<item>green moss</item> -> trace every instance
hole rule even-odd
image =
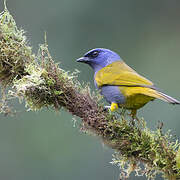
[[[54,93],[56,95],[60,95],[64,92],[63,91],[59,91],[55,90]]]
[[[32,53],[31,48],[31,47],[27,45],[26,37],[23,30],[18,30],[15,22],[13,18],[7,9],[6,8],[2,14],[1,12],[0,19],[0,80],[4,86],[10,85],[14,79],[15,78],[22,78],[20,77],[24,75],[24,69],[27,63],[34,61],[35,57]]]
[[[136,165],[134,168],[138,174],[143,174],[139,172],[141,172],[149,178],[155,178],[155,175],[160,171],[164,171],[166,179],[170,175],[176,177],[179,175],[175,175],[177,172],[176,161],[177,163],[177,157],[175,163],[176,150],[179,145],[177,142],[175,143],[169,139],[170,137],[169,133],[163,135],[159,129],[153,132],[146,128],[144,129],[140,129],[136,127],[132,127],[128,126],[128,124],[123,122],[117,122],[110,126],[113,131],[111,129],[111,138],[114,134],[112,141],[113,145],[117,150],[117,144],[121,150],[121,154],[117,153],[113,159],[113,164],[118,164],[122,169],[123,173],[125,173],[127,178],[129,174],[124,167],[124,162],[128,166],[131,161],[135,159],[141,159],[141,162],[147,163],[146,171],[142,170],[142,166]]]

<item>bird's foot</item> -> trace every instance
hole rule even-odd
[[[113,102],[112,101],[111,106],[104,106],[104,111],[106,111],[110,110],[112,112],[116,111],[118,108],[118,104]]]
[[[136,121],[139,123],[137,124],[140,124],[140,120],[137,116],[137,110],[132,110],[130,114],[131,118],[131,122],[132,126],[134,126]]]
[[[111,106],[104,106],[103,110],[106,112],[108,112],[109,111]]]
[[[110,108],[111,112],[113,112],[117,110],[118,108],[118,104],[113,102],[112,101]]]

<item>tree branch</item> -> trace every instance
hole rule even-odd
[[[0,15],[0,80],[2,95],[2,101],[0,105],[1,113],[9,114],[10,110],[7,104],[12,97],[16,97],[21,100],[24,99],[27,107],[31,110],[35,111],[45,107],[53,107],[55,111],[63,107],[73,115],[81,118],[83,127],[87,130],[92,132],[101,138],[103,142],[116,151],[112,163],[120,165],[122,169],[121,178],[127,178],[132,171],[136,171],[137,175],[143,175],[153,179],[157,173],[162,173],[162,176],[167,179],[176,179],[180,178],[180,152],[176,150],[179,148],[179,144],[172,141],[171,137],[168,133],[163,134],[160,126],[155,132],[151,131],[147,128],[144,120],[141,120],[141,124],[132,125],[128,120],[128,115],[116,113],[112,114],[103,110],[103,105],[99,101],[99,95],[91,93],[88,86],[82,87],[78,81],[76,73],[71,74],[65,71],[55,64],[48,50],[47,42],[40,46],[38,55],[32,54],[31,48],[28,44],[23,30],[18,29],[14,20],[6,8]],[[144,168],[140,167],[140,163],[144,164]]]

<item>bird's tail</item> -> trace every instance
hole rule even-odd
[[[141,93],[151,97],[156,98],[162,100],[171,104],[180,104],[180,101],[176,100],[176,99],[169,96],[164,93],[161,92],[154,88],[147,88],[146,90],[142,89]]]
[[[156,91],[159,96],[157,98],[162,100],[171,104],[180,104],[180,101],[176,100],[176,99],[169,96],[161,92],[157,91]]]

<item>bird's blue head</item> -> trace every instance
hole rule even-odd
[[[77,58],[77,62],[82,62],[88,64],[92,67],[95,72],[99,71],[102,68],[112,63],[113,62],[120,60],[121,60],[120,56],[116,53],[108,49],[101,48],[97,48],[92,50],[91,50],[87,52],[84,56],[78,59]]]

